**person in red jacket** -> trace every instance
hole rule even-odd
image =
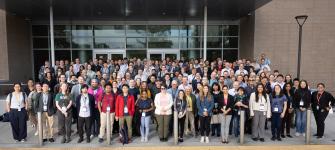
[[[115,115],[115,119],[118,120],[119,120],[119,126],[121,129],[124,125],[124,122],[126,122],[128,130],[129,143],[131,141],[132,135],[132,120],[135,110],[134,100],[134,96],[128,93],[129,87],[129,86],[125,84],[123,85],[122,86],[122,94],[118,95],[116,99]]]

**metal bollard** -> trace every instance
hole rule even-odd
[[[38,140],[39,146],[43,146],[43,134],[42,119],[42,113],[40,112],[37,113],[38,125],[38,136],[39,134]]]
[[[244,144],[244,135],[245,127],[244,129],[245,125],[245,110],[241,110],[240,113],[240,144]]]
[[[307,113],[306,118],[307,116],[306,123],[306,131],[305,140],[306,144],[305,142],[306,145],[310,144],[311,136],[311,109],[307,109]]]
[[[106,141],[108,146],[109,145],[111,144],[111,133],[110,135],[111,131],[110,116],[110,112],[109,111],[105,112],[107,113],[107,121],[106,126],[107,124],[107,129],[106,133],[107,137],[106,135],[107,139]]]
[[[174,119],[173,117],[174,123],[174,127],[173,132],[174,130],[174,144],[177,145],[178,143],[178,122],[177,111],[174,111],[173,115]]]

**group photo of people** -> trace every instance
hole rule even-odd
[[[97,58],[83,63],[78,57],[74,61],[64,60],[56,60],[54,67],[48,60],[40,68],[37,79],[32,78],[25,82],[26,84],[17,83],[13,84],[12,92],[7,95],[6,102],[6,109],[9,115],[13,139],[17,142],[25,142],[33,137],[27,137],[27,128],[33,127],[34,136],[42,135],[44,143],[52,142],[70,143],[74,137],[79,137],[77,143],[89,143],[96,137],[101,144],[110,137],[122,143],[131,143],[136,139],[142,142],[148,142],[154,138],[159,138],[160,142],[166,142],[174,137],[174,121],[177,121],[178,143],[187,142],[188,138],[183,137],[195,138],[202,143],[210,143],[214,139],[218,139],[223,144],[227,144],[234,140],[238,140],[241,132],[245,133],[252,141],[263,142],[269,140],[278,142],[302,136],[306,136],[307,110],[312,110],[312,116],[316,123],[317,131],[312,133],[317,139],[323,139],[325,131],[325,121],[335,104],[335,100],[331,93],[327,91],[327,84],[322,82],[313,85],[308,81],[294,77],[289,73],[280,71],[272,67],[271,60],[262,54],[253,60],[242,59],[231,62],[218,58],[214,60],[205,60],[201,58],[190,58],[155,60],[132,58],[126,58],[115,60]],[[41,122],[44,133],[39,133],[37,113],[41,113]],[[244,120],[239,119],[242,113],[246,115]],[[265,132],[271,132],[271,137],[266,136]],[[239,131],[242,123],[245,131]],[[150,136],[153,131],[158,136]],[[107,132],[107,126],[110,126],[110,132]]]

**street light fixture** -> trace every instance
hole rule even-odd
[[[302,28],[308,17],[307,15],[299,15],[301,16],[296,16],[295,18],[299,26],[299,39],[298,54],[298,58],[297,73],[297,78],[301,79],[300,78],[301,58],[301,51],[302,35]]]

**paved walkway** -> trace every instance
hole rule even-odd
[[[14,148],[20,147],[21,148],[25,147],[28,148],[39,147],[37,140],[38,136],[34,136],[34,131],[29,125],[28,129],[28,133],[27,142],[23,143],[16,143],[12,138],[10,124],[1,122],[0,125],[0,147],[5,148],[5,147]],[[282,142],[274,141],[270,141],[271,135],[271,131],[267,129],[266,134],[266,138],[264,143],[259,142],[255,142],[251,140],[250,135],[245,135],[245,145],[250,146],[262,146],[266,145],[269,146],[274,145],[278,146],[293,145],[304,145],[305,141],[304,137],[284,138]],[[108,145],[98,143],[98,139],[93,137],[91,143],[87,144],[85,140],[82,144],[77,144],[78,135],[72,135],[72,141],[67,144],[60,144],[61,137],[56,137],[56,143],[45,143],[44,147],[53,148],[68,148],[101,147],[105,147]],[[140,137],[135,137],[133,143],[124,146],[129,147],[147,147],[170,146],[174,146],[173,140],[172,136],[168,142],[160,142],[158,137],[156,131],[152,130],[150,133],[149,142],[145,143],[140,142]],[[335,144],[332,140],[335,139],[335,115],[329,115],[326,121],[325,137],[323,139],[319,140],[312,136],[311,144],[324,144],[326,145]],[[223,146],[220,141],[220,138],[216,137],[210,137],[210,144],[199,143],[200,138],[192,138],[185,135],[184,143],[178,145],[185,147],[192,146]],[[122,147],[122,144],[118,142],[118,135],[114,134],[112,140],[111,147]],[[237,142],[237,138],[231,138],[231,142],[226,146],[239,146],[239,143]],[[312,115],[312,135],[316,132],[316,128],[314,118]],[[291,129],[291,135],[294,135],[295,131],[294,129]],[[74,125],[72,128],[75,129]],[[268,125],[270,128],[270,123]]]

